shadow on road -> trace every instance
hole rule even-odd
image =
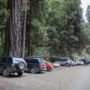
[[[25,76],[19,76],[16,74],[10,74],[9,77],[5,77],[1,74],[0,73],[0,77],[9,78],[20,78]]]

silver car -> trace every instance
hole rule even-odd
[[[62,66],[67,66],[68,67],[72,65],[72,61],[68,58],[64,58],[62,59],[55,62],[57,62]]]

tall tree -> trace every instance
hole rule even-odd
[[[27,55],[33,55],[33,52],[40,46],[42,46],[41,42],[45,40],[43,40],[45,28],[44,29],[45,26],[43,24],[45,20],[44,18],[45,14],[45,9],[46,11],[45,7],[46,3],[45,5],[46,0],[30,0],[30,10],[28,11],[28,15],[27,19],[28,17],[27,22],[27,34],[26,38],[27,42],[27,48],[26,52],[27,50]]]
[[[22,10],[24,14],[23,17],[23,35],[22,39],[23,37],[22,42],[22,57],[24,57],[25,53],[26,41],[26,27],[27,15],[28,3],[28,1],[26,0],[22,0]]]
[[[52,52],[52,54],[62,56],[64,56],[72,54],[73,52],[77,52],[82,50],[83,48],[81,47],[84,47],[83,40],[84,42],[84,35],[82,27],[83,20],[82,19],[82,11],[80,5],[81,4],[80,0],[67,0],[59,1],[61,0],[57,0],[53,1],[48,1],[51,3],[48,5],[52,5],[50,6],[51,8],[49,9],[50,13],[49,11],[49,16],[47,20],[48,26],[49,24],[51,28],[49,28],[48,37],[49,35],[49,43],[51,50],[50,48],[50,52]]]
[[[21,0],[8,0],[8,8],[10,11],[10,15],[8,20],[7,27],[5,33],[5,44],[4,55],[7,56],[7,55],[12,56],[21,56],[21,19],[20,15],[21,9]]]

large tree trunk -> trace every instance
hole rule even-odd
[[[28,16],[27,21],[27,28],[26,32],[27,36],[26,37],[27,51],[27,56],[32,56],[33,55],[32,44],[32,42],[31,44],[32,40],[31,33],[33,29],[32,22],[33,18],[33,14],[36,13],[36,7],[38,0],[30,0],[30,9],[28,13],[28,14],[27,18]]]
[[[25,8],[24,13],[24,24],[23,33],[23,37],[22,50],[22,57],[26,56],[25,55],[25,48],[26,36],[26,26],[27,14],[27,10]]]
[[[31,28],[32,30],[31,25],[31,15],[30,14],[32,13],[29,13],[27,21],[27,25],[25,26],[27,26],[26,35],[26,39],[27,51],[27,56],[32,56],[31,53]]]
[[[6,30],[5,39],[5,44],[4,55],[7,56],[21,56],[21,20],[20,16],[21,4],[21,0],[8,0],[8,7],[10,11],[10,15],[8,23],[8,26]]]

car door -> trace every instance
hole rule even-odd
[[[8,66],[7,59],[7,57],[3,57],[1,61],[2,65],[2,70],[3,68]]]
[[[64,59],[60,60],[61,65],[64,65],[65,63]]]
[[[61,65],[63,65],[63,60],[59,60],[58,63]]]
[[[25,60],[27,64],[27,69],[31,68],[30,67],[30,59],[25,59]]]
[[[2,71],[4,67],[8,66],[7,65],[7,58],[6,57],[2,57],[0,60],[0,71]]]
[[[27,67],[29,71],[32,67],[33,65],[33,63],[32,59],[25,59],[26,63],[27,61]]]
[[[0,73],[2,70],[2,63],[1,60],[2,62],[2,57],[0,57]]]
[[[11,57],[7,57],[5,61],[7,62],[5,62],[8,68],[11,68],[11,66],[13,62]]]
[[[31,59],[29,65],[30,63],[31,68],[38,68],[39,66],[39,61],[36,59]]]

